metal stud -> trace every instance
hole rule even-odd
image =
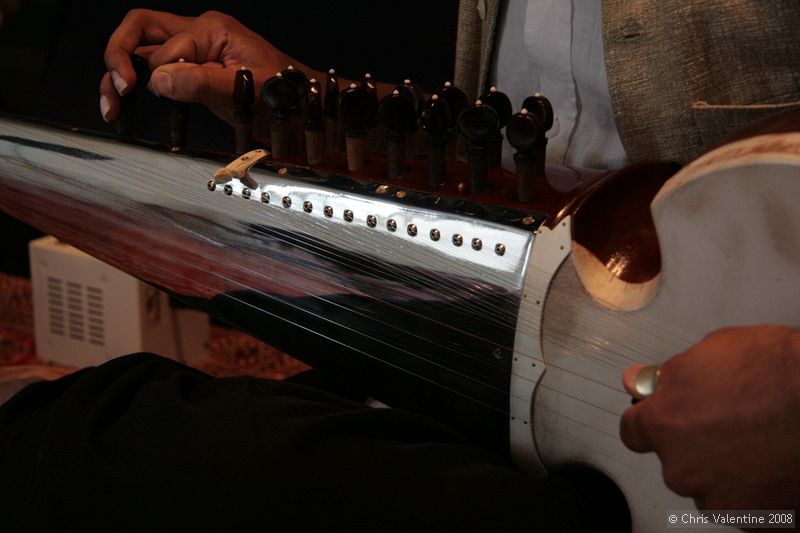
[[[391,219],[390,218],[387,222],[387,229],[392,232],[396,231],[397,227],[397,224],[395,220]]]
[[[270,194],[267,192],[262,192],[261,197],[261,202],[265,203],[269,203],[270,201]]]
[[[377,224],[377,220],[376,216],[372,215],[368,215],[366,221],[367,225],[371,228],[375,228]]]
[[[418,229],[417,231],[417,226],[414,224],[409,224],[407,227],[407,233],[411,236],[413,237],[417,235]]]
[[[344,210],[343,216],[344,220],[348,222],[352,222],[354,215],[352,210],[348,209]]]
[[[307,213],[311,213],[313,209],[313,204],[309,201],[304,201],[303,206],[303,210]]]
[[[432,241],[436,241],[440,240],[441,236],[440,231],[437,229],[432,229],[430,232],[430,238]]]
[[[210,180],[207,185],[207,186],[210,191],[214,191],[216,188],[216,183],[214,180]]]
[[[292,201],[290,197],[288,196],[284,196],[282,199],[282,204],[284,208],[290,208],[292,204]]]
[[[500,243],[497,243],[495,247],[495,253],[500,256],[502,256],[505,254],[506,248],[504,244]]]
[[[325,206],[323,210],[325,216],[329,218],[331,218],[333,215],[333,208],[330,206]]]
[[[231,185],[225,185],[224,188],[224,193],[227,195],[232,195],[233,189]]]
[[[454,234],[452,238],[452,241],[455,246],[461,246],[463,243],[463,239],[462,235],[458,234]]]
[[[478,251],[482,249],[482,243],[481,239],[477,238],[473,238],[471,243],[472,247],[474,250]]]
[[[245,199],[250,199],[251,197],[251,190],[248,188],[243,188],[242,193],[242,197]]]

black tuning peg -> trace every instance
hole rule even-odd
[[[252,141],[252,134],[253,120],[252,107],[255,98],[254,91],[254,82],[252,72],[243,67],[235,72],[233,97],[234,105],[234,123],[237,154],[242,154],[246,152],[250,149]]]
[[[458,131],[456,125],[457,118],[460,114],[469,104],[468,99],[465,92],[448,81],[438,93],[441,98],[447,101],[451,114],[451,123],[449,127],[448,138],[446,149],[446,154],[447,160],[451,161],[455,160],[458,152]]]
[[[497,90],[496,87],[491,87],[490,90],[483,94],[480,98],[482,102],[492,108],[497,112],[499,121],[499,127],[492,139],[489,146],[489,162],[490,168],[498,167],[501,165],[503,136],[500,130],[505,127],[513,112],[512,105],[510,100],[507,95]]]
[[[543,147],[546,142],[544,125],[538,116],[523,108],[520,112],[511,117],[506,128],[506,134],[510,143],[516,150],[514,157],[518,179],[518,201],[529,202],[533,197],[534,181],[537,176],[544,176],[544,160]]]
[[[120,113],[117,125],[117,137],[121,139],[127,139],[132,137],[134,131],[137,103],[140,95],[149,82],[151,73],[147,61],[142,57],[134,53],[131,57],[131,61],[136,77],[136,82],[133,88],[127,93],[121,97],[120,104]]]
[[[459,131],[468,139],[469,191],[473,194],[480,193],[487,189],[489,164],[488,157],[488,146],[497,134],[500,122],[497,112],[491,107],[478,100],[472,105],[465,108],[459,116],[457,123]]]
[[[342,92],[339,98],[339,108],[345,134],[348,164],[348,169],[352,171],[360,171],[364,168],[365,141],[368,124],[372,121],[377,109],[376,102],[368,90],[355,84],[351,84],[349,88]]]
[[[409,79],[405,79],[402,84],[397,85],[395,88],[402,95],[410,99],[413,103],[416,116],[418,119],[426,100],[426,95],[420,86]],[[415,125],[412,129],[411,136],[407,144],[408,154],[409,157],[414,157],[417,155],[419,146],[422,142],[418,135],[418,130]]]
[[[187,103],[174,100],[170,102],[170,145],[173,152],[179,151],[185,149],[188,130],[188,119],[189,107]],[[185,63],[184,59],[180,58],[177,63]]]
[[[528,97],[523,101],[522,108],[527,109],[529,113],[535,114],[540,120],[545,132],[549,131],[553,127],[554,119],[554,112],[550,101],[540,93],[536,93],[533,95]]]
[[[263,84],[261,91],[262,100],[272,109],[272,117],[270,130],[272,154],[276,158],[282,158],[289,155],[289,141],[290,129],[288,116],[290,108],[297,105],[299,100],[298,92],[294,83],[284,77],[282,73],[278,73]]]
[[[367,134],[366,147],[369,151],[374,153],[379,151],[378,126],[378,116],[372,116],[367,123]],[[369,92],[375,103],[377,110],[378,102],[377,82],[370,73],[365,73],[360,82],[360,86]]]
[[[416,110],[412,101],[395,89],[392,93],[381,100],[378,110],[378,116],[381,123],[386,127],[388,132],[387,139],[388,178],[398,177],[405,172],[405,156],[407,135],[416,122]]]
[[[324,123],[326,152],[331,153],[339,152],[340,147],[341,129],[338,118],[339,113],[338,109],[339,87],[339,80],[335,71],[332,67],[326,74],[326,83],[324,113]]]
[[[309,81],[306,75],[301,71],[296,69],[290,64],[286,69],[281,72],[282,76],[294,84],[297,92],[297,102],[289,107],[287,112],[290,124],[290,143],[289,148],[290,154],[294,155],[302,153],[304,148],[303,119],[304,110],[307,103],[309,87]]]
[[[308,100],[306,108],[305,133],[307,162],[310,164],[316,164],[320,162],[322,156],[324,140],[323,123],[323,111],[321,89],[321,85],[319,81],[313,78],[309,82]]]
[[[445,148],[448,137],[448,133],[451,129],[454,121],[449,103],[438,94],[434,94],[424,105],[420,118],[420,126],[428,135],[426,140],[428,160],[428,183],[432,186],[437,186],[443,183],[445,170]]]

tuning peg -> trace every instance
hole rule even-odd
[[[409,79],[405,79],[402,84],[397,85],[395,88],[402,95],[410,99],[414,106],[416,117],[419,118],[426,100],[426,95],[420,86]],[[411,132],[412,137],[407,144],[407,155],[410,157],[416,157],[420,146],[423,142],[418,133],[418,128],[414,126]]]
[[[554,122],[554,113],[552,105],[550,101],[540,93],[538,92],[533,95],[528,97],[523,101],[522,108],[527,109],[529,113],[535,114],[540,120],[545,132],[549,131],[552,129]]]
[[[309,86],[309,81],[306,75],[302,72],[290,65],[285,69],[281,73],[283,77],[293,83],[297,92],[297,102],[289,107],[287,113],[290,125],[290,143],[289,148],[290,154],[295,155],[302,153],[304,149],[305,140],[303,132],[304,128],[303,123],[303,117],[304,109],[307,103]]]
[[[367,123],[367,134],[366,147],[371,152],[378,152],[381,144],[379,140],[378,129],[378,116],[372,116]],[[374,101],[377,110],[378,102],[377,83],[370,73],[365,73],[361,80],[359,85],[363,88],[368,91]]]
[[[388,177],[393,178],[402,175],[405,171],[406,142],[408,133],[416,122],[416,113],[413,102],[405,96],[401,95],[397,89],[382,99],[378,110],[378,115],[381,122],[388,129],[387,142]]]
[[[459,116],[457,123],[459,131],[468,139],[469,193],[475,194],[483,192],[488,184],[488,144],[496,136],[500,126],[499,117],[494,109],[484,104],[481,100],[477,100],[474,104],[465,108]]]
[[[451,122],[448,133],[448,139],[446,147],[446,157],[449,162],[455,160],[459,151],[463,152],[463,147],[460,151],[458,148],[458,131],[456,125],[457,118],[469,103],[468,99],[464,91],[453,85],[449,80],[438,93],[441,98],[447,101],[451,114]]]
[[[445,164],[445,148],[449,132],[454,122],[450,106],[447,101],[438,94],[434,94],[424,105],[420,118],[420,126],[428,135],[426,140],[428,163],[428,183],[432,186],[437,186],[444,182]]]
[[[499,121],[499,127],[489,144],[489,162],[490,168],[498,167],[501,165],[503,136],[501,130],[505,127],[513,112],[512,105],[510,100],[507,95],[499,91],[493,86],[479,98],[485,104],[491,107],[497,112]]]
[[[332,67],[327,73],[326,78],[326,84],[324,114],[324,123],[326,152],[333,153],[340,151],[341,135],[341,129],[338,118],[339,113],[338,109],[339,87],[339,81],[335,71]]]
[[[307,159],[309,164],[316,164],[320,162],[322,157],[324,137],[323,128],[323,111],[322,104],[321,85],[317,79],[313,78],[309,82],[308,102],[306,109],[305,134]]]
[[[365,142],[367,125],[376,114],[376,103],[369,91],[352,83],[349,88],[342,92],[339,98],[339,107],[346,139],[348,166],[349,171],[360,171],[364,168]]]
[[[518,179],[518,201],[529,202],[533,197],[534,182],[537,176],[545,176],[543,147],[546,143],[545,130],[542,122],[538,116],[523,108],[520,113],[513,115],[507,124],[506,132],[509,142],[516,150],[514,157]]]
[[[253,122],[252,107],[255,98],[254,91],[254,82],[252,72],[243,67],[235,72],[233,97],[234,105],[234,123],[236,146],[236,150],[237,154],[242,154],[248,151],[252,142],[252,132]]]
[[[120,106],[120,113],[117,125],[117,137],[121,139],[126,139],[131,137],[134,131],[137,102],[140,94],[149,83],[150,75],[150,70],[147,61],[142,57],[134,53],[131,57],[131,61],[136,77],[136,84],[130,91],[121,97]]]
[[[282,73],[278,73],[263,84],[261,91],[262,100],[272,109],[272,117],[270,129],[272,156],[279,159],[289,156],[289,139],[290,131],[288,114],[291,107],[296,106],[299,99],[296,85],[284,77]]]

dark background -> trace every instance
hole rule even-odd
[[[0,32],[0,109],[64,125],[99,131],[114,132],[114,126],[105,123],[100,116],[98,86],[105,69],[102,56],[107,40],[129,9],[140,7],[193,16],[214,9],[230,14],[266,38],[286,53],[313,68],[323,70],[333,67],[345,77],[358,78],[368,71],[381,81],[398,82],[409,77],[430,91],[452,77],[455,51],[457,0],[408,0],[397,2],[358,0],[336,1],[277,1],[248,2],[232,0],[225,2],[176,0],[148,1],[22,0],[19,11],[7,18]],[[190,109],[188,147],[219,152],[233,151],[233,135],[230,127],[199,106]],[[33,230],[0,213],[0,233],[3,237],[0,270],[24,275],[28,272],[27,241],[39,234]],[[146,110],[144,120],[137,118],[137,135],[164,144],[168,136],[167,102],[148,95],[140,107]]]

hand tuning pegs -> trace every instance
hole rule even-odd
[[[368,124],[376,112],[376,102],[368,90],[355,84],[351,84],[349,88],[341,93],[339,99],[339,108],[346,138],[348,169],[352,171],[361,171],[364,167],[365,141]]]
[[[420,118],[420,126],[428,135],[426,140],[428,156],[428,185],[437,186],[443,184],[445,169],[445,148],[449,133],[454,123],[454,119],[449,102],[435,93],[424,105]]]
[[[410,99],[402,95],[399,90],[395,89],[392,94],[386,96],[380,103],[378,110],[378,115],[381,122],[388,129],[387,140],[388,178],[394,178],[400,176],[405,172],[405,162],[407,135],[415,125],[417,116],[414,104]]]
[[[272,152],[274,158],[282,158],[289,155],[289,110],[299,102],[299,95],[295,84],[280,73],[276,75],[266,81],[262,87],[261,92],[262,99],[272,110],[272,117],[270,131]]]
[[[468,146],[469,186],[470,193],[475,194],[483,192],[487,188],[489,163],[488,158],[488,146],[497,134],[500,122],[497,112],[491,107],[484,104],[481,100],[477,100],[473,105],[467,107],[459,116],[457,123],[459,131],[468,139]]]
[[[453,85],[448,80],[438,94],[441,98],[446,101],[449,107],[451,116],[451,122],[449,127],[446,151],[447,160],[451,161],[455,160],[458,152],[458,131],[456,125],[457,118],[464,109],[468,106],[469,102],[464,91]]]
[[[248,151],[252,142],[252,135],[253,121],[252,106],[255,99],[253,73],[243,67],[235,72],[233,97],[234,105],[234,123],[237,154],[242,154]]]
[[[320,162],[322,158],[324,140],[323,123],[323,113],[321,89],[321,85],[317,79],[313,78],[309,82],[308,101],[306,109],[305,133],[307,162],[310,164],[316,164]]]
[[[536,176],[544,176],[544,160],[543,147],[546,143],[545,130],[542,122],[538,116],[523,108],[521,112],[512,116],[506,128],[506,134],[510,143],[516,150],[514,157],[518,179],[518,200],[524,202],[532,200],[535,180]]]
[[[341,128],[339,123],[338,116],[339,80],[334,69],[329,69],[326,76],[326,84],[324,114],[324,123],[326,150],[329,153],[334,153],[339,151],[340,147]]]
[[[145,59],[134,53],[131,57],[131,61],[136,77],[136,82],[134,87],[127,93],[121,97],[119,120],[117,124],[117,137],[120,139],[126,139],[131,137],[134,130],[137,102],[139,95],[149,83],[150,75],[149,65]]]
[[[499,121],[499,127],[493,135],[489,145],[489,164],[490,168],[498,167],[501,165],[503,136],[501,130],[505,127],[513,112],[512,104],[508,96],[496,89],[496,87],[490,87],[492,88],[479,98],[484,104],[494,109],[497,113]]]

